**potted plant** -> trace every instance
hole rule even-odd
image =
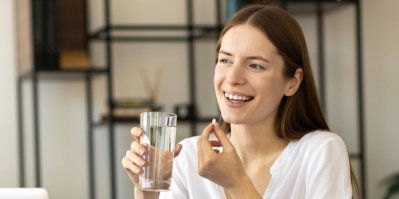
[[[387,191],[384,197],[382,198],[387,199],[389,199],[398,194],[399,194],[399,173],[396,173],[391,176],[387,177],[383,182],[382,184],[385,186],[388,186]]]

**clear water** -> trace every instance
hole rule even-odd
[[[140,188],[143,190],[152,191],[156,191],[169,190],[171,180],[173,165],[173,156],[175,144],[176,127],[143,127],[145,134],[141,137],[140,142],[147,148],[147,154],[143,156],[145,160],[149,163],[147,167],[144,167],[144,172],[140,176]]]

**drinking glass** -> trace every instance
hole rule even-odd
[[[160,112],[143,112],[140,116],[140,127],[144,130],[144,134],[140,138],[140,143],[147,149],[147,153],[143,155],[144,158],[148,163],[139,178],[139,189],[146,191],[167,191],[170,187],[172,174],[174,153],[176,133],[176,129],[177,115],[172,113]]]

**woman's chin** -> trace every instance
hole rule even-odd
[[[228,123],[233,124],[240,124],[242,123],[242,119],[237,117],[227,116],[222,116],[223,120]]]

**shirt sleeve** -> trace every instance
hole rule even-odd
[[[317,199],[321,198],[326,199],[352,199],[352,190],[350,174],[350,166],[348,154],[343,140],[337,135],[333,133],[333,135],[321,143],[316,143],[314,150],[310,152],[311,154],[308,162],[306,184],[306,199]]]

